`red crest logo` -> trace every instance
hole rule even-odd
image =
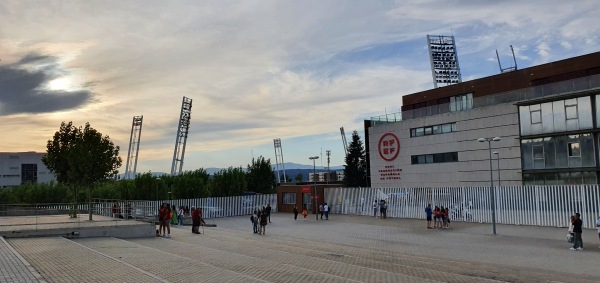
[[[385,133],[380,139],[378,145],[378,151],[381,158],[387,161],[392,161],[397,157],[400,150],[400,145],[399,140],[394,134],[390,133]]]

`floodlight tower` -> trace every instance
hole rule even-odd
[[[128,151],[126,167],[125,175],[125,179],[134,179],[136,175],[136,171],[141,133],[142,129],[143,115],[141,116],[134,116],[133,119],[129,144]]]
[[[182,102],[181,110],[174,152],[171,171],[171,177],[181,173],[183,165],[184,160],[185,148],[188,135],[191,116],[192,99],[188,98],[184,96]]]
[[[286,180],[285,170],[283,156],[281,142],[281,138],[276,138],[278,139],[274,139],[274,144],[276,161],[277,181],[279,183],[281,183],[280,176],[280,169],[279,171],[280,166],[281,166],[283,173],[283,181],[285,184]]]
[[[345,132],[343,127],[340,127],[340,130],[343,144],[344,148],[344,151],[345,155],[348,155],[348,148]]]
[[[443,36],[441,35],[437,36],[427,35],[428,50],[429,50],[432,75],[435,89],[440,84],[440,86],[445,86],[462,82],[454,36]]]

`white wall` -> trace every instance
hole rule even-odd
[[[5,187],[13,187],[21,184],[21,164],[37,164],[37,183],[46,183],[56,179],[54,176],[41,161],[41,159],[46,153],[26,152],[15,152],[17,153],[0,152],[0,188]]]
[[[414,187],[431,186],[435,187],[446,186],[490,186],[488,142],[482,143],[476,140],[482,137],[502,137],[501,141],[492,143],[492,151],[500,152],[501,185],[522,185],[519,139],[518,110],[514,104],[500,104],[463,111],[407,120],[395,123],[374,126],[369,129],[369,141],[371,180],[371,187]],[[378,152],[378,144],[381,137],[388,132],[397,136],[400,143],[400,152],[395,160],[387,161],[381,158]],[[411,155],[442,153],[445,152],[458,152],[458,162],[411,165]],[[448,123],[456,122],[456,132],[410,138],[410,129]],[[380,170],[401,169],[399,180],[382,179]],[[497,161],[493,159],[493,175],[497,183]]]

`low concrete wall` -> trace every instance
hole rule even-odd
[[[39,230],[6,231],[0,232],[0,236],[7,238],[41,237],[54,236],[62,236],[68,238],[108,237],[127,238],[135,238],[156,237],[155,226],[150,224],[141,224],[139,225],[132,225],[108,227],[90,227],[68,228],[62,228]]]

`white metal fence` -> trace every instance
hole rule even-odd
[[[324,201],[329,203],[332,213],[366,215],[373,215],[373,201],[387,200],[388,205],[387,216],[392,217],[425,219],[424,209],[427,205],[448,207],[450,211],[450,218],[456,221],[481,222],[491,223],[490,187],[450,187],[446,188],[326,188]],[[578,211],[581,215],[584,228],[595,228],[596,219],[600,216],[600,187],[596,185],[575,185],[571,186],[533,186],[495,187],[496,213],[496,222],[503,224],[554,226],[562,227],[567,225],[571,215]]]
[[[200,207],[203,211],[203,218],[211,218],[235,216],[251,215],[254,210],[259,210],[270,204],[273,212],[277,211],[277,194],[267,194],[265,195],[231,196],[229,197],[216,197],[192,199],[163,200],[155,201],[150,201],[132,200],[128,201],[120,200],[112,200],[100,199],[94,200],[94,208],[95,214],[111,216],[114,204],[117,203],[119,208],[119,213],[126,218],[156,218],[161,203],[166,203],[177,206],[177,210],[181,206],[190,208],[195,207]]]

